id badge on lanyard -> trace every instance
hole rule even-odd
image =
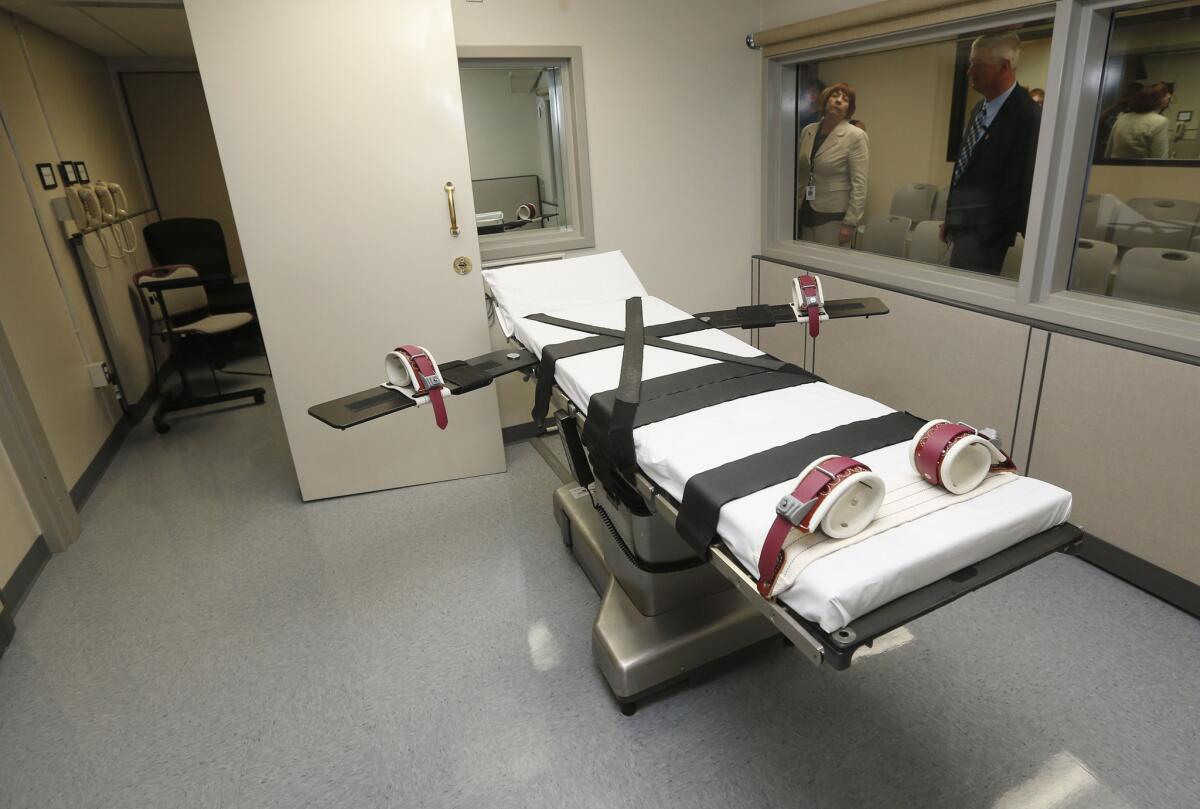
[[[816,194],[816,187],[812,176],[810,173],[809,181],[805,189],[805,201],[811,201],[815,200]]]

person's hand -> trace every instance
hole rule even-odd
[[[855,230],[854,226],[843,224],[840,229],[839,236],[839,244],[848,244],[852,238]]]
[[[939,225],[939,238],[941,242],[946,243],[946,227],[944,222]]]

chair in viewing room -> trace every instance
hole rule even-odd
[[[908,256],[910,260],[931,264],[946,265],[949,259],[949,245],[941,240],[940,233],[942,222],[938,220],[926,220],[917,224],[911,233]]]
[[[254,315],[248,312],[211,313],[202,277],[190,265],[155,267],[133,275],[150,329],[151,352],[153,357],[153,339],[158,338],[170,346],[170,362],[174,362],[180,381],[180,392],[164,392],[152,419],[157,432],[166,433],[171,429],[164,419],[169,412],[249,398],[259,405],[265,401],[265,390],[259,387],[222,393],[216,376],[214,363],[216,343],[221,337],[249,327],[256,321]],[[201,355],[208,364],[217,394],[204,396],[195,394],[186,369],[187,361],[197,354]]]
[[[1200,254],[1188,251],[1140,247],[1129,250],[1122,258],[1113,289],[1113,296],[1161,306],[1200,311]]]
[[[908,217],[913,223],[929,220],[931,217],[938,188],[930,183],[910,183],[895,188],[891,201],[889,214]]]
[[[862,251],[905,258],[907,237],[913,221],[905,216],[888,215],[873,217],[867,222],[861,244]]]
[[[1109,295],[1109,286],[1118,251],[1115,244],[1087,239],[1078,239],[1070,280],[1070,289],[1101,295]]]

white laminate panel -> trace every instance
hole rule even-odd
[[[879,297],[891,310],[886,316],[823,323],[815,352],[815,372],[833,384],[926,418],[945,418],[998,429],[1006,442],[1012,439],[1029,327],[957,308],[830,277],[821,278],[826,298]],[[762,330],[761,348],[777,356],[795,361],[801,354],[805,334],[800,327],[788,326]],[[762,262],[762,303],[781,303],[788,300],[787,284],[797,271]]]
[[[1071,490],[1076,498],[1073,521],[1100,538],[1192,582],[1200,583],[1200,542],[1195,525],[1196,458],[1200,456],[1200,431],[1196,426],[1197,403],[1200,399],[1200,367],[1071,337],[1052,336],[1030,464],[1033,474]],[[1148,415],[1154,415],[1153,428],[1149,428]]]

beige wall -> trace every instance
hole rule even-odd
[[[518,5],[453,1],[456,40],[459,46],[578,46],[582,51],[597,251],[622,250],[651,293],[697,312],[747,301],[747,260],[758,247],[760,163],[760,55],[744,46],[744,36],[759,24],[757,3],[675,0],[564,4],[556,0],[526,0]]]
[[[1112,194],[1123,200],[1145,197],[1157,197],[1200,201],[1200,168],[1169,166],[1123,166],[1101,165],[1092,167],[1088,187],[1088,194]]]
[[[955,66],[955,42],[948,41],[897,50],[822,61],[818,76],[828,84],[844,80],[856,89],[857,101],[856,117],[865,123],[870,140],[870,167],[868,181],[868,197],[864,220],[888,214],[895,188],[906,183],[925,182],[940,186],[948,184],[953,165],[945,160]]]
[[[7,583],[39,534],[39,528],[19,483],[6,451],[0,445],[0,587]]]
[[[192,217],[215,219],[224,232],[232,272],[237,278],[246,279],[246,269],[205,98],[198,72],[121,73],[123,85],[161,218]]]
[[[109,180],[119,182],[127,194],[130,213],[147,209],[149,200],[105,59],[34,25],[18,21],[29,51],[32,75],[45,110],[45,118],[61,159],[85,160],[92,180]],[[141,325],[140,305],[133,295],[130,278],[134,272],[152,265],[139,233],[146,220],[136,221],[138,252],[106,257],[96,276],[104,291],[104,306],[114,329],[107,335],[127,398],[136,403],[151,385],[150,366]],[[56,226],[48,239],[60,268],[72,266],[58,254],[65,245],[61,228]],[[47,196],[62,196],[60,188]],[[113,237],[106,235],[111,248]]]
[[[63,294],[60,289],[9,140],[0,138],[0,244],[4,244],[4,270],[0,274],[0,314],[22,374],[67,486],[76,482],[111,431],[118,414],[107,394],[92,388]]]
[[[878,0],[826,0],[817,4],[809,0],[762,0],[760,28],[764,30],[826,15],[846,11],[878,2]]]
[[[144,208],[146,198],[103,59],[7,13],[0,12],[0,102],[9,136],[0,141],[0,203],[5,213],[0,226],[0,243],[5,244],[5,272],[0,275],[0,314],[65,482],[73,487],[107,438],[121,414],[112,392],[91,387],[86,363],[106,359],[99,328],[90,310],[84,281],[63,227],[52,212],[51,201],[63,194],[62,188],[44,191],[36,179],[34,164],[68,159],[85,161],[92,179],[112,179],[123,184],[132,210]],[[134,299],[130,295],[129,274],[150,264],[144,250],[127,259],[105,258],[110,267],[96,271],[116,333],[111,344],[127,396],[135,401],[150,387],[149,367]],[[103,255],[95,236],[88,236],[89,246],[98,259]]]

